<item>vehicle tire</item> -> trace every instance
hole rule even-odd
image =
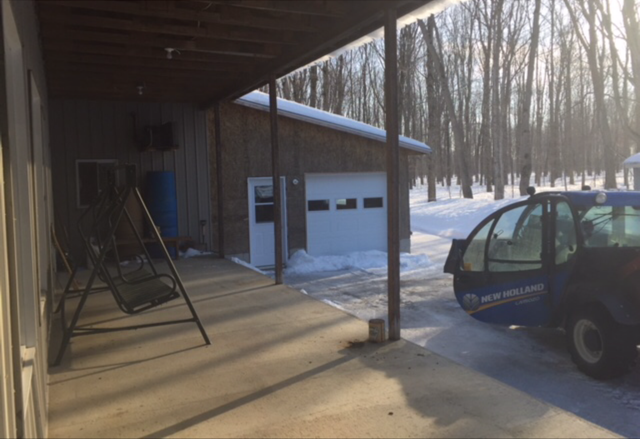
[[[637,349],[635,343],[630,335],[628,328],[615,322],[604,308],[596,305],[577,309],[569,316],[567,324],[567,338],[568,348],[573,361],[583,373],[596,379],[602,380],[616,377],[628,373],[637,356]]]

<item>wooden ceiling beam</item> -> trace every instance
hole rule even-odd
[[[144,90],[142,95],[138,94],[137,90],[130,87],[126,90],[115,88],[117,89],[106,90],[103,88],[91,87],[89,88],[80,86],[76,87],[57,88],[53,86],[49,86],[50,94],[51,98],[78,99],[99,100],[104,99],[126,101],[146,101],[169,102],[186,102],[199,103],[202,98],[202,90],[167,89],[155,90],[148,88]]]
[[[254,17],[250,20],[226,17],[217,12],[211,12],[206,9],[207,1],[201,10],[190,10],[178,6],[183,2],[163,1],[156,0],[140,2],[85,0],[81,1],[73,0],[48,0],[39,2],[41,6],[49,6],[61,9],[66,8],[81,10],[116,13],[142,17],[150,17],[164,19],[191,21],[195,23],[205,23],[209,24],[281,31],[289,31],[314,33],[319,29],[315,26],[306,24],[298,20],[288,20],[259,17]]]
[[[243,52],[240,56],[237,52],[227,53],[220,53],[225,47],[229,50],[240,49],[246,49],[246,47],[240,47],[219,43],[182,40],[174,39],[147,34],[134,35],[123,33],[99,32],[52,28],[52,26],[46,24],[42,25],[42,34],[44,42],[66,42],[70,44],[85,43],[100,43],[130,46],[155,47],[158,57],[166,57],[165,47],[178,49],[181,53],[175,57],[186,58],[189,53],[206,53],[239,56],[251,58],[274,58],[275,54]]]
[[[103,83],[126,84],[132,87],[142,83],[153,84],[164,87],[186,87],[187,89],[197,87],[203,90],[216,87],[219,80],[237,80],[237,75],[230,75],[218,77],[208,76],[181,76],[177,75],[173,76],[169,75],[165,72],[134,72],[113,71],[95,72],[68,69],[60,70],[50,69],[46,75],[48,80],[54,81],[56,80],[73,82],[74,85],[83,84]]]
[[[60,8],[51,8],[43,7],[46,17],[42,19],[42,27],[51,32],[63,33],[77,31],[83,31],[89,28],[105,30],[110,32],[115,31],[134,33],[139,35],[154,34],[173,35],[190,39],[201,39],[250,43],[280,45],[291,45],[295,44],[297,33],[281,31],[247,30],[231,26],[200,27],[195,24],[189,26],[164,23],[143,23],[137,18],[128,19],[108,17],[84,16],[79,20],[77,14],[61,13]]]
[[[139,57],[140,58],[104,55],[72,54],[68,52],[57,52],[53,51],[48,53],[47,62],[46,64],[47,68],[62,64],[80,64],[106,66],[113,66],[118,68],[137,67],[145,67],[157,69],[184,70],[195,71],[218,72],[235,72],[248,73],[254,70],[255,67],[251,64],[245,63],[234,63],[224,62],[186,61],[177,55],[174,59],[169,60],[164,57],[156,59]]]
[[[139,23],[132,20],[126,20],[103,17],[81,17],[65,14],[49,13],[43,21],[44,24],[50,23],[67,26],[80,26],[122,32],[130,32],[130,41],[142,34],[165,35],[171,34],[170,27],[159,24]],[[174,35],[189,38],[198,38],[183,42],[178,39],[165,38],[166,44],[175,44],[175,47],[185,50],[208,51],[222,53],[243,53],[249,55],[265,54],[270,55],[279,55],[282,51],[279,44],[257,43],[212,40],[207,38],[199,38],[195,28],[191,33],[188,28],[184,28],[182,33],[173,32]],[[122,36],[114,33],[112,38],[122,38]],[[109,37],[107,32],[102,32],[105,39]],[[66,31],[61,30],[60,34],[64,35]],[[94,34],[102,34],[97,32]]]
[[[286,1],[260,0],[226,0],[222,1],[215,1],[212,3],[227,7],[249,9],[266,11],[281,14],[305,15],[336,18],[344,17],[348,11],[340,2],[324,1],[306,1],[302,2]]]
[[[89,99],[93,100],[106,99],[113,100],[142,101],[177,102],[198,102],[201,100],[202,90],[166,89],[155,89],[147,87],[140,96],[135,87],[105,89],[103,86],[96,86],[80,85],[72,87],[56,84],[48,84],[50,98],[78,99]]]
[[[57,40],[52,38],[43,41],[43,47],[45,51],[49,50],[75,52],[79,53],[104,55],[125,56],[166,57],[166,52],[162,47],[154,48],[142,46],[127,45],[123,43],[105,44],[97,44],[89,42],[79,42],[61,39]],[[167,46],[180,50],[180,55],[175,54],[176,58],[180,57],[188,52],[196,52],[209,55],[220,55],[231,56],[235,58],[258,59],[271,59],[276,58],[272,55],[267,55],[260,53],[234,52],[230,49],[218,48],[224,50],[217,50],[211,46],[196,45],[190,42]]]
[[[154,77],[177,78],[175,79],[192,78],[195,80],[211,80],[223,78],[236,78],[243,75],[237,72],[206,71],[202,70],[166,69],[160,69],[147,66],[128,67],[114,66],[110,67],[103,65],[95,65],[76,63],[57,63],[47,63],[47,76],[60,75],[66,77],[78,74],[97,76],[102,75],[109,75],[128,76],[136,78]]]

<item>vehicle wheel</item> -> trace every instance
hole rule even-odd
[[[596,379],[607,379],[622,375],[629,371],[637,355],[637,349],[626,327],[616,323],[603,308],[593,306],[582,308],[572,313],[569,317],[567,327],[567,339],[569,351],[574,362],[582,372]]]

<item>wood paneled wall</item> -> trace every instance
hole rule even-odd
[[[85,261],[84,250],[76,231],[76,223],[81,210],[77,206],[76,159],[117,159],[120,164],[129,163],[137,165],[140,187],[144,195],[145,174],[149,171],[175,171],[176,177],[179,234],[191,236],[197,244],[201,241],[201,219],[206,221],[205,243],[208,250],[212,249],[209,154],[206,123],[206,112],[199,110],[195,104],[179,103],[128,103],[101,101],[69,100],[50,100],[50,139],[53,159],[54,205],[57,229],[61,232],[64,225],[69,235],[69,247],[74,258],[82,265]],[[139,152],[139,139],[145,126],[160,124],[173,121],[173,135],[178,148],[172,151]]]

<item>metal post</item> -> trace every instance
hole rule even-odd
[[[388,306],[389,340],[400,340],[400,278],[399,274],[400,262],[399,235],[399,146],[397,72],[397,37],[396,10],[391,7],[385,13],[385,91],[387,150],[387,218],[388,248]]]
[[[176,282],[176,284],[192,315],[194,321],[197,325],[206,344],[210,346],[211,342],[199,317],[189,297],[171,256],[168,251],[163,241],[160,233],[137,187],[133,187],[132,190],[142,210],[142,212],[150,227],[152,233],[152,237],[156,239],[164,256],[166,262]],[[109,236],[112,236],[115,231],[114,227],[114,232]],[[151,257],[147,260],[151,261]]]
[[[279,154],[277,110],[276,77],[272,75],[269,80],[270,117],[271,127],[272,165],[274,209],[274,224],[275,246],[275,264],[276,284],[283,284],[283,247],[282,224],[282,204],[280,174]]]
[[[217,200],[217,206],[218,228],[217,234],[218,248],[218,255],[221,259],[225,257],[224,248],[224,202],[223,181],[222,158],[221,124],[220,117],[220,106],[218,102],[216,102],[213,107],[214,111],[215,146],[216,168]]]

